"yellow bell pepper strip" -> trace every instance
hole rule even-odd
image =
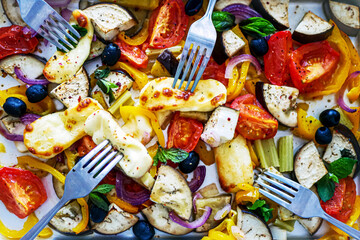
[[[149,10],[153,10],[159,6],[159,4],[160,0],[111,0],[113,1],[105,0],[99,0],[102,2],[110,2],[115,3],[121,6],[130,7],[136,8]]]
[[[120,107],[126,104],[131,105],[133,104],[132,97],[131,99],[131,94],[127,89],[111,106],[108,110],[114,117],[118,119],[122,116],[120,116],[120,110],[119,112]]]
[[[255,91],[255,87],[257,82],[262,81],[258,78],[253,78],[255,79],[250,79],[245,81],[245,85],[244,86],[247,92],[250,93],[254,95],[256,95]]]
[[[349,119],[353,125],[353,128],[351,129],[353,133],[356,137],[358,140],[358,136],[360,136],[359,128],[360,126],[360,107],[358,107],[357,109],[356,107],[356,112],[351,113],[346,111],[343,111],[345,114]]]
[[[346,222],[347,226],[358,227],[357,225],[354,226],[354,225],[360,216],[360,196],[358,195],[357,194],[353,208],[351,214],[349,218]],[[332,229],[337,233],[341,235],[348,236],[348,234],[347,234],[338,228],[331,224],[329,224]]]
[[[348,76],[351,64],[350,55],[349,49],[345,41],[342,37],[339,29],[334,22],[331,20],[328,22],[334,26],[333,30],[331,34],[327,39],[327,40],[333,49],[340,53],[340,57],[339,61],[338,66],[330,77],[327,77],[318,81],[314,81],[308,88],[310,92],[304,93],[304,97],[308,98],[312,98],[320,96],[329,95],[329,94],[338,92],[341,88]]]
[[[144,72],[140,71],[126,63],[122,62],[118,62],[113,66],[112,65],[111,70],[122,69],[128,73],[135,81],[135,82],[139,89],[142,89],[148,82],[148,77]]]
[[[6,153],[6,149],[4,145],[5,144],[0,143],[0,153]],[[0,167],[1,167],[1,166],[0,165]]]
[[[353,44],[351,40],[348,36],[348,35],[341,31],[340,32],[342,37],[345,41],[349,49],[351,64],[349,72],[349,74],[356,71],[360,71],[360,56],[356,48]]]
[[[43,162],[37,159],[30,156],[21,156],[17,158],[19,164],[28,165],[31,167],[46,171],[53,175],[53,177],[54,177],[62,183],[65,184],[65,176],[60,173],[59,171]],[[74,228],[72,230],[77,234],[81,232],[86,229],[89,221],[89,211],[87,203],[85,199],[83,198],[76,199],[81,207],[82,214],[82,218],[83,217],[80,223]]]
[[[127,121],[130,115],[142,115],[147,117],[150,119],[152,127],[154,131],[158,138],[159,143],[162,147],[166,148],[164,135],[162,131],[159,123],[155,114],[150,111],[140,107],[132,106],[124,106],[120,108],[120,113],[122,117],[125,122]]]
[[[115,204],[120,208],[125,211],[129,213],[136,214],[139,212],[139,208],[130,204],[115,196],[108,194],[106,196],[110,203],[114,203]]]
[[[301,108],[298,108],[297,111],[298,127],[293,130],[293,134],[300,137],[308,140],[312,140],[315,138],[315,134],[318,128],[322,126],[321,122],[319,120],[312,116],[307,116],[307,112]]]
[[[236,194],[235,199],[237,204],[241,204],[242,205],[248,202],[254,203],[255,201],[259,199],[260,196],[258,188],[256,188],[248,184],[245,184],[241,183],[243,184],[238,184],[238,188],[240,189]]]
[[[27,107],[28,111],[29,111],[36,114],[42,115],[46,115],[55,111],[55,105],[51,99],[50,97],[47,97],[41,101],[37,103],[30,103],[27,98],[26,93],[26,89],[27,91],[26,85],[20,85],[4,90],[0,90],[0,106],[2,106],[5,102],[8,97],[15,97],[20,99],[26,103]]]
[[[171,75],[168,71],[160,62],[156,60],[151,69],[151,72],[150,72],[152,76],[157,77],[171,77]]]
[[[76,163],[76,159],[77,159],[79,155],[76,151],[72,151],[68,149],[67,148],[64,152],[64,153],[66,157],[66,163],[69,170],[70,170],[74,167]]]
[[[255,152],[251,143],[251,141],[247,140],[247,144],[250,154],[251,160],[253,164],[254,168],[260,166],[260,163],[258,158]]]
[[[322,237],[317,240],[348,240],[348,237],[346,236],[340,235],[334,231],[332,230],[331,230]]]
[[[38,218],[36,217],[34,213],[33,213],[31,214],[30,214],[24,224],[22,229],[20,230],[14,230],[8,229],[0,220],[0,234],[8,238],[13,238],[17,239],[22,237],[38,222]],[[52,236],[52,230],[49,228],[45,228],[39,233],[38,237],[44,238],[48,238]]]
[[[131,38],[125,35],[125,32],[121,32],[118,36],[119,39],[123,41],[129,45],[136,46],[143,44],[147,39],[149,35],[149,21],[150,20],[146,19],[143,24],[143,26],[141,30],[138,34]]]
[[[232,76],[229,80],[227,90],[227,96],[228,98],[233,95],[236,90],[237,85],[236,85],[239,79],[239,71],[237,67],[234,67],[233,71],[233,75]]]

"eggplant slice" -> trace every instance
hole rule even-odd
[[[288,28],[289,28],[288,11],[289,4],[289,0],[253,0],[252,3],[253,7],[266,19],[270,21],[278,30],[284,30]]]
[[[261,218],[254,214],[250,212],[246,211],[242,211],[241,223],[236,223],[245,234],[245,238],[250,240],[271,240],[273,239],[272,234],[269,227]]]
[[[91,45],[90,53],[87,60],[91,60],[96,58],[100,56],[103,52],[106,46],[103,42],[97,39],[97,40],[92,42]]]
[[[20,14],[20,10],[17,0],[1,0],[2,5],[5,13],[8,18],[12,24],[22,26],[27,26],[25,22],[23,20]]]
[[[329,23],[316,15],[310,11],[305,14],[303,18],[296,28],[293,34],[293,39],[301,43],[307,43],[325,40],[331,34],[334,27],[334,26]]]
[[[131,28],[125,31],[125,33],[128,37],[132,37],[138,34],[142,29],[144,25],[146,19],[148,19],[149,13],[149,11],[144,9],[134,8],[128,8],[128,9],[133,15],[136,19],[137,20],[137,24]]]

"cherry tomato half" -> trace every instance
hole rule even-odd
[[[41,205],[46,201],[47,197],[46,191],[42,182],[39,177],[38,177],[29,171],[18,168],[2,167],[0,170],[0,199],[4,204],[9,211],[13,213],[20,218],[24,218],[28,216],[33,212]]]
[[[133,66],[137,68],[146,68],[148,63],[148,57],[145,53],[141,48],[141,46],[132,46],[119,39],[114,42],[118,45],[121,51],[121,55],[120,60],[130,63]]]
[[[80,158],[81,157],[82,157],[89,153],[92,149],[96,147],[97,145],[93,142],[92,137],[88,136],[86,136],[84,137],[78,141],[79,146],[78,144],[77,150]]]
[[[150,42],[149,40],[150,47],[162,49],[163,48],[167,48],[178,44],[185,35],[189,19],[189,18],[185,13],[185,8],[184,4],[182,0],[165,0],[161,6],[154,10],[150,19],[149,27],[150,33]]]
[[[210,79],[214,79],[222,83],[224,86],[228,86],[228,79],[225,78],[225,73],[226,67],[224,62],[222,65],[218,65],[212,57],[211,57],[204,71],[201,79],[205,79],[203,80]]]
[[[195,119],[180,117],[180,113],[176,112],[172,120],[168,129],[168,138],[167,147],[170,148],[175,147],[184,150],[188,152],[192,151],[196,146],[199,140],[203,130],[203,124]]]
[[[292,81],[295,87],[299,89],[300,92],[304,91],[308,84],[315,81],[319,79],[325,75],[333,71],[336,67],[340,57],[339,53],[333,49],[327,41],[322,41],[320,42],[315,42],[306,44],[293,51],[290,58],[290,72]]]
[[[262,139],[266,139],[274,137],[277,132],[278,126],[278,122],[273,116],[263,109],[259,102],[257,101],[255,96],[251,94],[247,94],[237,98],[231,103],[230,107],[240,111],[239,119],[236,128],[237,132],[247,139],[252,140]]]
[[[287,83],[290,79],[289,64],[290,59],[290,55],[293,49],[291,32],[287,31],[280,31],[271,36],[268,42],[269,50],[264,56],[264,65],[265,75],[269,80],[272,84],[279,85],[283,85]]]

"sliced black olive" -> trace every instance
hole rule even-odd
[[[166,69],[171,75],[171,76],[175,76],[179,62],[176,58],[172,53],[172,52],[167,49],[166,48],[157,58],[157,59]]]
[[[8,97],[3,105],[3,107],[4,111],[9,115],[15,117],[20,117],[26,113],[27,107],[25,102],[20,99],[13,97]]]
[[[327,127],[321,127],[319,128],[318,128],[315,134],[315,139],[317,143],[322,145],[325,144],[329,144],[331,142],[332,138],[332,134],[329,128]]]
[[[198,13],[202,7],[203,3],[203,0],[188,0],[185,6],[185,12],[188,16],[192,16]]]
[[[103,63],[104,64],[108,66],[112,66],[116,64],[116,63],[119,59],[121,55],[121,53],[120,49],[117,45],[113,43],[109,43],[105,48],[102,54],[101,55],[101,59]]]
[[[327,127],[332,127],[338,125],[340,121],[340,113],[337,111],[333,109],[328,109],[321,112],[321,113],[319,118],[322,124]]]
[[[34,86],[30,86],[26,91],[26,95],[30,103],[36,103],[42,101],[48,94],[47,87],[44,85],[32,85]]]
[[[263,56],[267,53],[269,48],[268,49],[268,44],[265,38],[258,38],[250,41],[250,45],[249,45],[251,50],[255,55],[259,56]]]
[[[133,227],[133,232],[136,237],[141,240],[150,240],[154,238],[155,232],[154,227],[148,222],[143,220],[139,220]]]
[[[180,171],[184,173],[190,173],[194,171],[197,167],[199,163],[200,158],[199,157],[198,153],[194,152],[196,151],[191,151],[186,159],[181,162],[180,161],[179,167]]]

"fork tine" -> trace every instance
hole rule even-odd
[[[187,90],[195,74],[200,61],[203,55],[204,49],[203,47],[199,46],[199,50],[195,61],[191,72],[189,77],[187,81],[188,81],[187,86],[186,84],[185,90]]]
[[[284,192],[277,189],[271,186],[266,184],[262,181],[257,180],[256,183],[258,183],[258,184],[266,189],[270,190],[270,191],[275,193],[281,197],[285,199],[290,201],[290,203],[293,199],[294,198],[290,196]]]
[[[202,63],[200,67],[196,77],[194,81],[194,84],[192,85],[191,92],[194,92],[197,85],[200,79],[201,78],[204,71],[210,58],[206,53],[206,57],[203,58]],[[207,51],[207,49],[204,50]]]
[[[65,44],[64,48],[65,47],[69,50],[71,50],[73,47],[64,37],[62,34],[59,34],[58,30],[50,25],[48,21],[44,21],[46,22],[42,25],[43,28],[47,30],[48,34],[54,36],[58,41],[61,45],[60,41]]]
[[[100,151],[110,142],[107,140],[105,140],[99,144],[86,155],[77,163],[82,166],[83,166],[90,160]]]
[[[288,209],[291,207],[291,204],[290,204],[278,197],[262,189],[259,189],[259,192],[263,195],[275,202],[279,204]]]
[[[270,183],[275,186],[282,189],[287,192],[288,192],[293,195],[295,195],[297,192],[285,185],[273,180],[262,175],[259,175],[259,179],[260,178],[265,181]]]
[[[117,153],[118,152],[114,151],[112,152],[108,155],[107,155],[105,159],[101,160],[101,161],[90,173],[93,177],[97,177],[96,176],[104,167]]]
[[[46,39],[52,44],[56,46],[58,48],[66,52],[70,51],[69,50],[57,41],[53,36],[49,34],[41,27],[40,27],[38,31],[39,34]]]
[[[76,39],[68,33],[66,29],[64,28],[62,24],[56,23],[53,18],[50,17],[53,15],[50,15],[48,19],[52,25],[54,25],[58,31],[59,31],[67,37],[68,39],[76,44],[78,43],[78,40]]]
[[[192,47],[190,55],[187,61],[187,63],[181,79],[180,85],[179,85],[178,89],[181,89],[182,85],[185,80],[186,76],[187,77],[189,70],[192,65],[193,60],[195,55],[197,51],[198,45],[195,45],[195,43],[193,43],[193,47]],[[195,65],[194,67],[196,67]]]
[[[265,174],[280,181],[297,190],[301,187],[301,185],[287,178],[273,173],[268,171],[264,172],[264,174]]]
[[[96,177],[96,178],[103,179],[116,165],[123,157],[122,155],[119,155],[117,156],[112,160],[111,161]]]
[[[183,49],[181,58],[175,75],[174,80],[172,87],[173,88],[175,88],[176,84],[183,69],[183,67],[185,63],[191,44],[189,42],[185,42],[184,48]]]
[[[67,29],[74,35],[79,39],[81,38],[80,34],[66,21],[56,12],[54,12],[51,16],[55,18],[59,23],[61,23],[64,28]]]
[[[105,156],[112,148],[112,146],[109,146],[105,149],[97,156],[93,159],[90,161],[88,165],[85,165],[83,166],[85,170],[89,172],[98,162],[102,160]]]

